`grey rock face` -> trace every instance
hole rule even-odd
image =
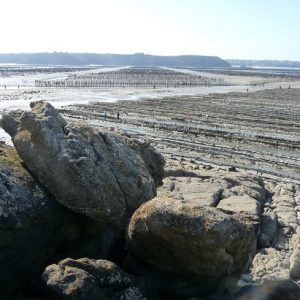
[[[34,279],[40,276],[40,273],[50,260],[71,255],[75,257],[86,255],[97,257],[106,257],[110,251],[122,238],[117,230],[97,222],[90,218],[74,213],[60,205],[50,194],[40,187],[36,181],[22,165],[19,157],[13,147],[0,144],[0,265],[0,291],[1,299],[12,299],[19,290],[25,286],[29,286]]]
[[[141,157],[144,162],[156,185],[156,186],[160,186],[162,184],[162,180],[164,175],[164,168],[165,162],[163,156],[149,144],[150,143],[140,141],[126,136],[124,138],[127,144]]]
[[[12,134],[12,140],[18,153],[28,168],[42,184],[46,186],[49,190],[61,204],[78,213],[91,217],[96,220],[124,227],[125,221],[143,202],[153,198],[156,194],[155,184],[143,161],[126,143],[122,138],[109,132],[101,131],[91,128],[72,125],[67,123],[49,103],[41,101],[39,102],[31,103],[32,112],[23,112],[21,118],[12,122],[14,114],[3,116],[2,126],[8,132]],[[14,124],[16,128],[12,128]]]
[[[170,193],[158,197],[142,205],[132,216],[128,229],[128,244],[130,254],[142,261],[155,270],[167,275],[174,276],[179,279],[201,288],[203,293],[223,287],[230,282],[235,282],[243,272],[249,262],[253,247],[256,243],[256,234],[251,222],[236,216],[227,214],[217,209],[200,205],[192,201],[187,201],[176,198]]]
[[[250,269],[250,273],[252,278],[252,282],[257,283],[262,283],[266,280],[285,280],[292,279],[299,280],[300,276],[299,242],[300,238],[299,224],[297,208],[299,204],[299,184],[269,180],[264,180],[269,193],[268,198],[264,205],[264,211],[261,224],[261,233],[258,240],[258,244],[260,249],[254,258]]]
[[[217,207],[224,210],[236,212],[243,212],[249,214],[253,220],[255,220],[259,221],[259,219],[261,215],[261,206],[260,202],[251,197],[247,195],[242,195],[244,196],[231,196],[220,201]]]
[[[270,210],[271,211],[265,211],[262,218],[261,227],[261,233],[259,237],[259,244],[260,248],[270,247],[276,236],[278,230],[277,217],[276,213]]]
[[[42,275],[42,279],[47,287],[53,294],[62,299],[82,300],[87,299],[92,300],[102,299],[139,300],[152,298],[155,295],[155,291],[150,292],[152,288],[145,280],[128,274],[112,262],[104,260],[96,260],[85,258],[74,260],[69,258],[47,267]]]
[[[31,278],[37,275],[40,270],[54,252],[58,242],[57,240],[52,240],[57,230],[62,227],[62,221],[63,211],[54,199],[53,199],[42,190],[28,172],[22,167],[20,159],[13,148],[0,144],[0,253],[0,289],[1,299],[5,299],[9,295],[14,293],[17,289],[30,281]]]
[[[22,110],[17,110],[12,112],[4,118],[0,119],[0,125],[2,128],[6,128],[6,132],[11,136],[13,136],[17,133],[17,129],[19,125],[19,120],[23,112]]]
[[[297,245],[297,246],[294,250],[291,256],[290,263],[290,275],[291,277],[299,280],[300,278],[300,245]]]
[[[266,195],[266,191],[264,187],[264,183],[261,177],[248,175],[242,175],[238,173],[234,174],[232,174],[223,178],[223,180],[227,181],[229,182],[231,186],[225,191],[224,190],[223,198],[227,198],[231,196],[240,196],[247,195],[255,199],[261,203],[265,200]]]
[[[290,259],[290,276],[291,278],[299,280],[300,278],[300,230],[297,230],[299,231],[295,234],[294,235],[291,247],[289,248],[293,248]],[[294,247],[292,247],[293,244]]]
[[[158,195],[162,195],[166,192],[171,192],[178,197],[188,201],[193,201],[196,203],[206,206],[216,207],[221,198],[222,193],[224,189],[222,185],[204,181],[198,177],[168,177],[164,179],[164,185],[158,189]]]

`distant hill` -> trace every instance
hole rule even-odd
[[[242,60],[232,59],[228,59],[227,62],[234,66],[235,65],[249,67],[255,66],[268,67],[275,67],[294,68],[300,68],[300,61],[277,60]]]
[[[7,54],[0,54],[0,63],[34,64],[72,65],[88,65],[92,64],[103,65],[128,65],[140,67],[151,67],[155,66],[176,67],[216,68],[226,68],[231,67],[229,63],[216,56],[183,55],[181,56],[157,56],[140,53],[124,55],[122,54],[106,54],[84,53],[73,53],[55,52],[53,53],[29,53]]]

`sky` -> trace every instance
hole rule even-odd
[[[130,54],[140,52],[157,55],[215,55],[225,59],[259,59],[300,60],[300,0],[144,0],[0,0],[0,53],[39,52],[78,52]]]

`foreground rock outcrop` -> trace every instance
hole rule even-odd
[[[155,184],[142,159],[126,143],[122,138],[112,133],[98,130],[87,127],[80,127],[67,123],[49,103],[41,101],[39,102],[31,103],[32,112],[23,112],[19,119],[13,114],[4,115],[2,121],[3,128],[12,136],[12,140],[18,153],[28,168],[36,177],[55,197],[61,204],[76,212],[93,218],[98,221],[123,227],[127,218],[144,202],[153,198],[156,194]]]
[[[16,292],[25,288],[30,289],[33,282],[39,278],[41,272],[49,262],[66,256],[79,257],[83,256],[106,257],[120,241],[121,235],[115,230],[84,216],[76,214],[60,205],[35,179],[23,166],[20,158],[13,147],[0,144],[0,266],[0,291],[1,299],[14,299]]]
[[[54,252],[57,245],[57,239],[50,247],[49,243],[54,234],[62,225],[61,221],[63,213],[59,206],[51,196],[41,189],[37,183],[26,170],[22,167],[20,159],[13,148],[0,143],[0,253],[0,284],[1,298],[4,299],[16,290],[29,283],[30,279],[37,275],[40,270]],[[32,255],[24,255],[29,253]]]
[[[249,263],[256,246],[256,235],[254,227],[248,219],[241,216],[227,214],[218,209],[202,206],[193,201],[187,201],[176,198],[170,193],[156,198],[142,205],[134,214],[131,219],[128,230],[128,246],[131,254],[155,270],[174,278],[174,283],[178,280],[185,282],[185,288],[180,288],[176,291],[175,284],[168,287],[174,293],[190,296],[187,286],[191,287],[190,291],[196,289],[201,294],[209,293],[218,287],[219,289],[237,281]]]
[[[115,264],[106,260],[94,260],[86,258],[82,258],[77,260],[70,259],[66,259],[55,264],[48,266],[42,275],[42,279],[47,287],[54,296],[59,299],[82,300],[110,299],[119,300],[131,300],[154,299],[156,295],[155,291],[151,285],[144,279],[130,275],[125,272]]]

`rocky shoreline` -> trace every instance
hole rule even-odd
[[[111,128],[101,129],[78,123],[69,123],[49,103],[40,101],[31,103],[31,112],[9,112],[2,117],[1,125],[11,136],[15,148],[0,144],[1,234],[0,260],[2,267],[0,271],[1,299],[236,299],[300,299],[300,250],[299,246],[300,230],[300,185],[295,181],[283,182],[278,178],[265,177],[230,168],[213,167],[196,160],[177,159],[176,155],[165,158],[147,142],[141,140],[137,135]],[[112,109],[122,112],[119,103]],[[68,110],[68,116],[77,116]],[[119,120],[112,118],[117,125]]]

